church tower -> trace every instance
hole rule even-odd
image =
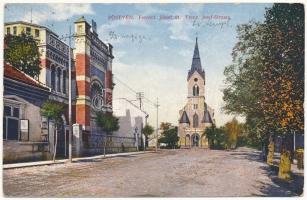
[[[193,147],[191,146],[200,147],[208,147],[208,142],[206,138],[203,134],[206,127],[210,126],[214,123],[213,116],[214,114],[212,109],[208,107],[205,101],[205,72],[202,67],[197,38],[195,44],[191,67],[188,72],[187,81],[188,90],[187,103],[184,107],[179,113],[180,115],[178,132],[180,139],[180,143],[179,141],[181,147]]]

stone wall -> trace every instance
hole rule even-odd
[[[36,145],[34,145],[34,150],[32,145],[31,145],[16,141],[3,141],[3,163],[27,162],[31,161],[35,161],[46,160],[51,159],[52,155],[48,152],[48,145],[47,145],[43,147],[39,147]]]

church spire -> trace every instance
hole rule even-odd
[[[196,36],[196,41],[194,51],[192,62],[191,69],[189,71],[188,76],[188,80],[192,74],[196,71],[198,71],[198,72],[204,79],[205,73],[204,75],[204,70],[202,68],[201,61],[199,53],[198,43],[198,39]]]

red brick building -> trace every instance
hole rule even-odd
[[[76,89],[75,106],[76,117],[75,122],[82,125],[84,131],[89,132],[93,132],[97,129],[95,117],[95,111],[101,111],[112,112],[112,92],[113,88],[112,75],[112,63],[113,57],[111,44],[106,44],[100,40],[96,31],[96,26],[94,21],[92,22],[92,26],[87,22],[83,16],[75,22],[75,48],[74,52],[75,66]]]

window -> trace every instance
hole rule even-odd
[[[193,90],[193,96],[199,96],[199,89],[198,85],[194,85]]]
[[[61,92],[61,70],[59,67],[57,70],[57,92]]]
[[[82,25],[78,25],[78,32],[82,32]]]
[[[19,118],[19,110],[21,109],[14,107],[13,110],[13,117]]]
[[[11,116],[11,106],[5,106],[4,109],[4,116]]]
[[[35,37],[39,37],[39,33],[40,34],[38,29],[35,29]]]
[[[194,104],[194,109],[198,109],[198,104]]]
[[[52,90],[55,90],[55,69],[56,68],[52,67],[51,72],[51,86]]]
[[[193,128],[197,128],[198,126],[198,115],[195,113],[193,117]]]
[[[17,35],[17,27],[15,25],[13,28],[13,34],[16,35]]]
[[[26,27],[26,34],[30,35],[31,33],[31,28],[30,27]]]
[[[10,27],[7,27],[7,34],[10,34]]]
[[[94,81],[91,86],[91,93],[92,107],[97,110],[101,110],[104,103],[104,95],[103,88],[102,83],[101,85],[98,81]]]
[[[3,127],[3,139],[6,140],[18,140],[19,134],[19,123],[20,111],[20,107],[11,105],[5,105],[4,108]]]
[[[67,74],[66,76],[66,71],[63,71],[63,84],[62,82],[63,89],[62,90],[65,95],[66,93],[66,81],[67,77],[66,79]]]

